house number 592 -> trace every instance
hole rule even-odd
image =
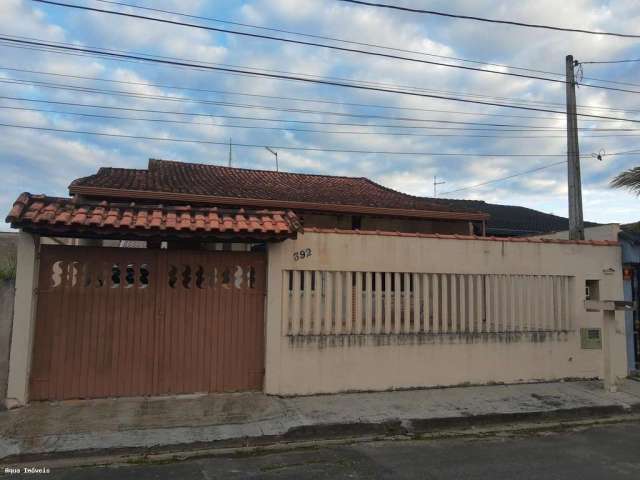
[[[293,257],[294,261],[297,261],[311,256],[312,255],[312,251],[309,247],[305,249],[301,250],[293,253]]]

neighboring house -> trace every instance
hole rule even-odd
[[[514,237],[536,235],[551,232],[568,230],[568,222],[567,218],[520,206],[487,203],[481,200],[464,200],[422,197],[427,201],[451,208],[487,213],[490,217],[486,223],[486,235],[504,237]],[[598,225],[592,222],[585,222],[586,227]]]
[[[70,194],[75,196],[76,201],[108,199],[112,201],[133,200],[140,204],[149,204],[155,202],[170,202],[174,205],[215,205],[220,208],[273,209],[295,212],[296,221],[303,227],[336,228],[351,230],[378,230],[414,233],[447,233],[470,234],[474,228],[481,230],[482,222],[488,218],[488,214],[443,205],[386,188],[366,178],[303,174],[234,168],[151,159],[146,170],[115,168],[101,168],[97,174],[75,180],[69,187]]]
[[[624,286],[624,299],[635,302],[636,308],[631,312],[626,312],[626,324],[628,335],[628,350],[630,358],[630,368],[640,373],[640,313],[638,309],[640,305],[640,223],[622,225],[618,236],[622,249],[622,254]]]
[[[6,220],[21,231],[18,237],[18,265],[7,404],[14,407],[28,401],[253,390],[282,395],[362,390],[381,390],[467,383],[514,382],[579,377],[603,377],[611,381],[627,374],[622,314],[586,310],[583,291],[587,281],[616,298],[622,298],[622,277],[607,274],[618,266],[620,250],[617,242],[495,238],[468,235],[483,231],[488,214],[405,195],[365,179],[261,171],[152,160],[146,170],[106,168],[71,183],[69,199],[22,193]]]

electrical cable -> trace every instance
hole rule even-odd
[[[301,82],[312,83],[358,89],[380,92],[398,94],[460,102],[507,108],[519,109],[549,113],[561,114],[565,113],[555,110],[519,106],[459,98],[441,95],[428,94],[415,92],[371,87],[340,82],[336,82],[298,77],[290,75],[271,74],[246,71],[237,69],[190,64],[183,62],[156,59],[115,53],[90,49],[85,49],[78,47],[69,47],[53,46],[56,48],[87,52],[122,58],[132,58],[157,63],[198,67],[203,69],[236,72],[273,79],[283,79],[296,80]],[[635,123],[640,123],[640,120],[628,119],[581,113],[576,114],[582,117],[609,119]],[[47,45],[46,43],[12,39],[0,36],[0,40],[5,40],[20,43]]]
[[[526,158],[551,157],[563,157],[567,154],[525,154],[515,153],[511,154],[497,153],[470,153],[399,151],[377,151],[353,149],[346,149],[311,147],[301,147],[277,145],[265,145],[276,150],[283,150],[317,152],[364,154],[415,156],[457,157],[490,158],[504,157],[513,158],[517,157]],[[229,141],[187,139],[120,134],[69,129],[0,123],[0,127],[23,129],[64,133],[69,133],[141,140],[149,140],[170,142],[189,143],[229,146]],[[237,147],[257,148],[262,149],[266,146],[261,144],[237,143],[232,144]]]
[[[459,192],[477,188],[490,184],[507,180],[531,173],[539,171],[563,164],[566,164],[566,159],[565,161],[555,162],[548,165],[543,166],[524,171],[507,176],[483,182],[466,187],[456,189],[441,193],[441,195],[446,195]]]
[[[361,0],[336,0],[339,1],[366,6],[390,9],[401,11],[439,16],[484,22],[510,25],[521,27],[545,29],[550,30],[574,33],[578,33],[619,37],[626,38],[640,38],[640,35],[632,34],[599,31],[555,26],[540,24],[535,24],[515,21],[494,19],[482,17],[448,13],[431,10],[426,10],[379,3],[370,2]]]
[[[59,2],[51,0],[32,0],[32,1],[51,5],[113,15],[174,25],[249,37],[297,44],[308,46],[324,48],[351,53],[362,54],[392,59],[473,71],[483,73],[487,73],[566,84],[566,80],[555,79],[532,75],[473,67],[469,66],[444,63],[378,52],[369,51],[355,48],[350,48],[320,43],[246,32],[232,30],[209,26],[158,18],[149,16],[90,7]],[[585,83],[579,83],[579,85],[591,88],[602,89],[627,93],[640,93],[640,91]]]

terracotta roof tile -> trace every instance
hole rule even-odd
[[[72,198],[59,198],[23,193],[16,200],[6,220],[11,226],[42,234],[101,232],[122,233],[143,231],[148,232],[198,232],[210,235],[233,232],[235,236],[278,237],[284,238],[295,236],[301,228],[296,216],[291,212],[285,212],[264,210],[248,212],[243,209],[228,209],[222,210],[216,207],[169,206],[126,203],[110,203],[105,201],[79,202]]]
[[[71,193],[90,194],[88,190],[108,190],[112,193],[120,191],[156,193],[145,197],[160,200],[163,196],[180,194],[213,198],[238,199],[236,204],[259,206],[256,202],[243,204],[242,200],[266,201],[265,206],[280,208],[290,208],[287,203],[329,206],[356,207],[368,209],[387,209],[438,212],[452,212],[471,218],[474,214],[467,208],[461,208],[402,193],[383,186],[363,177],[351,177],[305,174],[223,167],[214,165],[189,163],[151,159],[147,170],[140,170],[121,168],[100,168],[96,174],[74,180],[69,187]],[[481,214],[477,219],[487,218]],[[273,203],[282,202],[282,206]]]

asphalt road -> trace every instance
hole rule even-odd
[[[595,480],[640,479],[640,423],[614,425],[567,432],[549,432],[527,436],[413,441],[385,441],[237,457],[211,458],[164,464],[70,469],[37,476],[39,478],[72,480],[113,479],[123,480],[172,479],[184,480],[201,479],[205,480],[257,478],[264,479],[488,479],[496,480],[565,479]],[[12,478],[26,478],[26,475],[17,475]]]

